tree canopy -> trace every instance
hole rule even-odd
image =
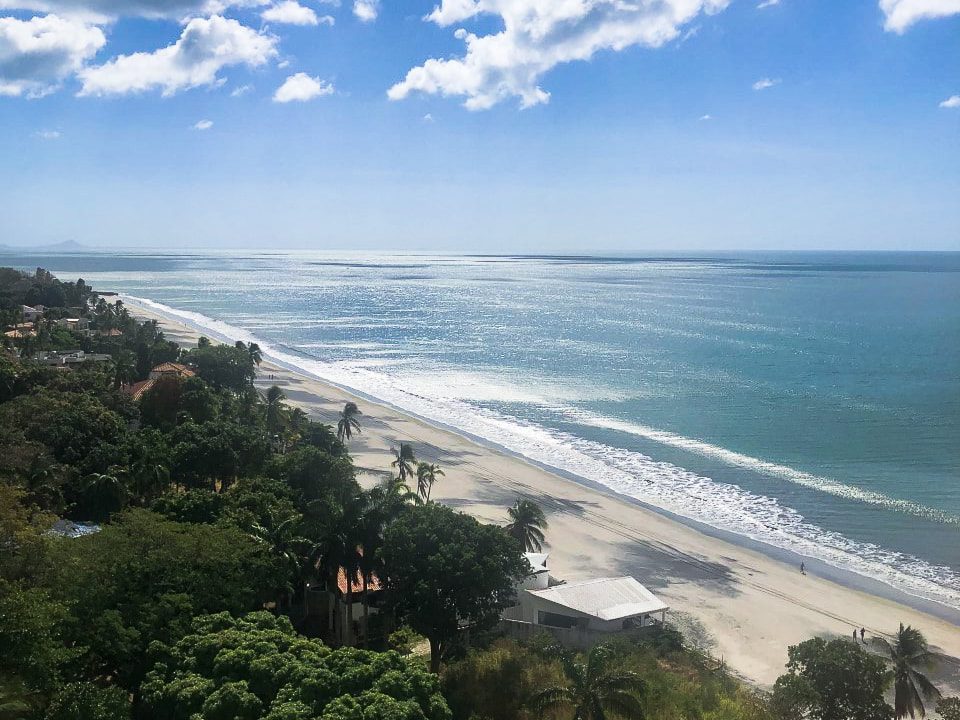
[[[408,509],[386,529],[381,555],[387,571],[387,586],[399,616],[431,642],[431,669],[438,670],[444,652],[464,625],[486,627],[496,622],[501,610],[512,602],[515,596],[515,583],[528,572],[519,545],[495,526],[483,525],[473,518],[443,506],[429,504]]]
[[[173,644],[154,644],[149,651],[154,663],[142,686],[144,717],[159,720],[309,720],[317,717],[326,720],[380,719],[385,720],[448,720],[451,716],[435,676],[394,652],[379,653],[347,648],[331,650],[318,641],[297,635],[288,620],[262,611],[235,618],[226,613],[196,617],[188,634]]]

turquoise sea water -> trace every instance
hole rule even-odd
[[[878,580],[897,589],[960,609],[960,253],[884,254],[797,254],[646,257],[501,257],[315,253],[1,255],[0,264],[43,266],[64,277],[82,276],[96,287],[120,291],[226,338],[256,339],[273,358],[441,423],[456,427],[536,461],[599,483],[668,512]]]

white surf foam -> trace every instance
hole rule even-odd
[[[265,357],[287,367],[377,399],[431,421],[454,427],[539,463],[602,484],[612,490],[674,514],[778,548],[785,549],[886,584],[898,590],[960,609],[960,576],[949,567],[933,565],[921,559],[864,542],[858,542],[806,522],[800,513],[779,503],[776,499],[748,492],[734,485],[718,482],[666,462],[660,462],[638,452],[606,445],[478,407],[445,393],[410,392],[402,378],[349,361],[326,362],[305,357],[258,338],[247,331],[190,311],[179,310],[144,298],[123,295],[124,300],[171,319],[182,321],[220,341],[258,342]],[[567,408],[553,408],[569,414],[577,422],[619,430],[771,474],[814,489],[915,514],[917,506],[805,473],[652,428],[586,415]]]

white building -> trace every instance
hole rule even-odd
[[[541,626],[604,633],[640,628],[664,623],[668,606],[632,577],[617,577],[574,582],[537,589],[524,589],[519,594],[519,613],[515,607],[508,619]]]
[[[547,566],[547,560],[550,553],[524,553],[524,557],[530,566],[531,570],[531,574],[526,577],[517,588],[518,595],[524,590],[533,590],[544,589],[549,586],[549,572]]]
[[[26,305],[22,305],[22,311],[21,309],[22,316],[25,322],[35,322],[43,317],[44,311],[45,310],[44,306],[40,305],[33,307]]]

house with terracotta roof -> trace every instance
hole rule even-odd
[[[132,400],[138,401],[160,381],[169,379],[180,380],[194,377],[196,373],[185,365],[173,362],[165,362],[156,366],[151,370],[147,379],[124,387],[125,392],[130,395]]]
[[[307,585],[307,602],[308,614],[317,622],[315,627],[328,644],[354,646],[363,642],[365,638],[372,638],[384,605],[384,587],[379,577],[373,572],[366,585],[366,613],[364,605],[364,584],[360,572],[355,573],[348,590],[347,570],[340,566],[337,576],[336,588],[332,591],[323,584]]]
[[[164,362],[154,367],[149,374],[149,378],[155,380],[164,377],[177,377],[185,379],[190,377],[194,377],[196,373],[187,366],[180,363],[172,362]]]

